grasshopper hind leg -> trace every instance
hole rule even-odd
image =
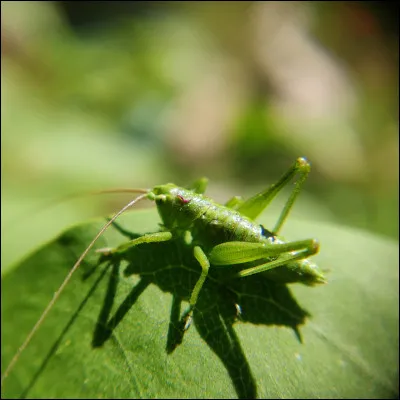
[[[317,240],[313,239],[308,239],[293,242],[270,244],[266,243],[240,242],[228,242],[215,246],[210,252],[209,257],[212,264],[218,266],[227,266],[235,264],[243,264],[260,260],[259,264],[249,268],[244,268],[235,275],[240,278],[284,266],[290,268],[300,281],[309,284],[327,283],[321,271],[312,263],[306,259],[319,251],[319,244]]]
[[[278,181],[267,189],[250,198],[241,204],[236,210],[242,214],[254,220],[258,217],[261,213],[269,204],[278,193],[291,181],[294,176],[299,175],[298,179],[296,181],[293,189],[283,209],[273,230],[274,235],[278,234],[290,211],[307,178],[311,168],[311,166],[305,158],[300,157]]]

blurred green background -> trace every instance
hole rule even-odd
[[[117,187],[149,187],[170,181],[183,186],[203,175],[210,179],[208,194],[222,203],[233,195],[248,196],[274,182],[298,156],[308,157],[313,168],[305,189],[292,213],[293,218],[311,219],[358,227],[390,237],[398,238],[398,7],[395,2],[72,2],[9,2],[1,2],[2,100],[2,270],[71,224],[115,211],[131,197],[124,195],[89,197],[45,208],[47,202],[81,190]],[[285,200],[281,196],[281,202],[271,206],[271,221]]]

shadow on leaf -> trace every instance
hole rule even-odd
[[[267,274],[259,274],[240,279],[230,280],[226,269],[211,267],[208,278],[200,294],[193,316],[193,324],[203,339],[223,363],[229,374],[239,398],[254,398],[257,394],[256,384],[249,364],[233,327],[234,323],[247,323],[291,327],[300,342],[299,326],[304,323],[309,314],[299,306],[286,285],[275,283],[267,278]],[[173,296],[166,347],[167,353],[171,353],[181,344],[185,334],[181,320],[182,313],[181,306],[182,301],[188,302],[192,290],[200,275],[201,268],[193,256],[192,248],[177,241],[138,245],[128,250],[123,254],[102,258],[109,261],[112,269],[104,302],[95,327],[92,343],[93,347],[100,347],[111,337],[114,330],[147,287],[152,284]],[[124,276],[139,275],[140,279],[119,307],[113,316],[110,316],[114,301],[120,276],[119,269],[122,261],[129,263],[123,272]],[[130,239],[138,236],[129,234]],[[115,226],[121,232],[126,235],[119,227]]]
[[[98,348],[104,345],[132,307],[150,285],[156,285],[161,291],[172,294],[172,299],[168,332],[164,350],[169,354],[174,352],[182,342],[187,332],[183,333],[181,322],[182,313],[186,310],[187,304],[182,307],[182,301],[187,302],[202,270],[194,257],[192,248],[177,241],[170,241],[154,244],[144,244],[130,249],[120,256],[100,257],[100,261],[106,261],[105,268],[99,268],[99,255],[92,251],[82,264],[79,271],[81,281],[91,281],[83,298],[71,287],[70,292],[64,293],[64,300],[69,302],[76,309],[54,342],[47,351],[40,364],[23,390],[22,397],[27,396],[62,344],[71,328],[95,292],[103,298],[92,336],[92,348]],[[196,329],[205,342],[219,358],[228,372],[239,398],[254,398],[257,394],[257,386],[248,361],[234,328],[236,323],[247,323],[263,325],[278,325],[292,328],[300,341],[299,327],[309,314],[298,305],[287,286],[275,283],[268,279],[267,274],[259,274],[240,279],[229,279],[229,271],[234,271],[234,267],[212,268],[201,292],[193,316],[192,329]],[[65,233],[47,247],[40,250],[30,258],[26,269],[15,274],[14,279],[34,284],[34,279],[26,271],[35,271],[28,266],[40,264],[54,276],[54,272],[64,275],[66,269],[57,267],[73,264],[93,234],[92,230],[83,227],[78,227]],[[139,280],[113,312],[119,282],[132,275],[138,276]],[[108,274],[109,278],[104,295],[97,290],[100,283]],[[139,236],[125,231],[115,223],[114,227],[120,233],[132,239]],[[96,248],[104,247],[105,243],[100,241]],[[59,281],[53,277],[55,288]],[[121,271],[122,263],[127,266]]]

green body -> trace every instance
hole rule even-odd
[[[209,257],[212,249],[218,245],[229,242],[239,242],[260,243],[268,246],[279,244],[285,244],[284,238],[275,235],[256,222],[232,208],[214,202],[211,198],[188,189],[170,183],[163,185],[157,186],[151,191],[156,195],[155,200],[164,228],[178,236],[183,236],[186,231],[190,231],[193,240],[192,244],[200,246]],[[288,261],[286,265],[282,265],[278,270],[268,270],[268,274],[271,279],[283,283],[299,282],[310,285],[325,282],[323,275],[316,264],[307,258],[296,261]],[[272,254],[264,258],[264,262],[277,259],[278,255]],[[247,262],[244,266],[253,261],[247,257]],[[264,252],[264,248],[259,248],[260,252]],[[239,250],[243,245],[236,245]],[[211,259],[211,265],[214,264]],[[251,250],[255,253],[255,249]]]
[[[278,234],[310,171],[310,165],[306,159],[300,157],[277,183],[245,201],[237,197],[232,198],[223,206],[203,195],[207,182],[206,178],[201,179],[188,188],[179,187],[171,183],[154,187],[145,196],[156,203],[163,224],[161,232],[145,235],[122,245],[115,249],[104,249],[105,253],[117,253],[122,254],[130,247],[145,243],[154,243],[179,238],[185,239],[190,236],[189,244],[193,246],[193,254],[201,268],[201,274],[192,292],[189,308],[183,317],[184,331],[190,325],[191,317],[203,285],[211,267],[223,267],[232,271],[232,266],[239,267],[239,272],[234,272],[233,277],[241,278],[251,275],[268,271],[269,278],[282,283],[293,283],[297,282],[309,285],[321,284],[326,282],[322,272],[309,258],[319,251],[319,242],[314,239],[287,242]],[[292,192],[282,211],[274,228],[271,232],[254,221],[275,196],[296,174],[300,175]]]
[[[261,226],[237,211],[217,203],[202,194],[198,194],[190,190],[179,187],[173,184],[158,186],[153,189],[153,193],[158,194],[165,194],[165,198],[156,197],[156,204],[161,218],[166,229],[172,231],[181,231],[190,230],[195,243],[200,245],[207,250],[219,244],[232,241],[255,242],[263,242],[267,238],[262,234],[263,230]]]

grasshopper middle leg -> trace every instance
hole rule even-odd
[[[203,250],[198,246],[194,246],[194,255],[197,260],[201,266],[202,270],[201,274],[192,292],[189,303],[189,307],[187,311],[183,314],[182,322],[183,330],[187,330],[191,323],[193,311],[197,301],[200,292],[207,277],[210,266],[210,263],[206,255]]]

